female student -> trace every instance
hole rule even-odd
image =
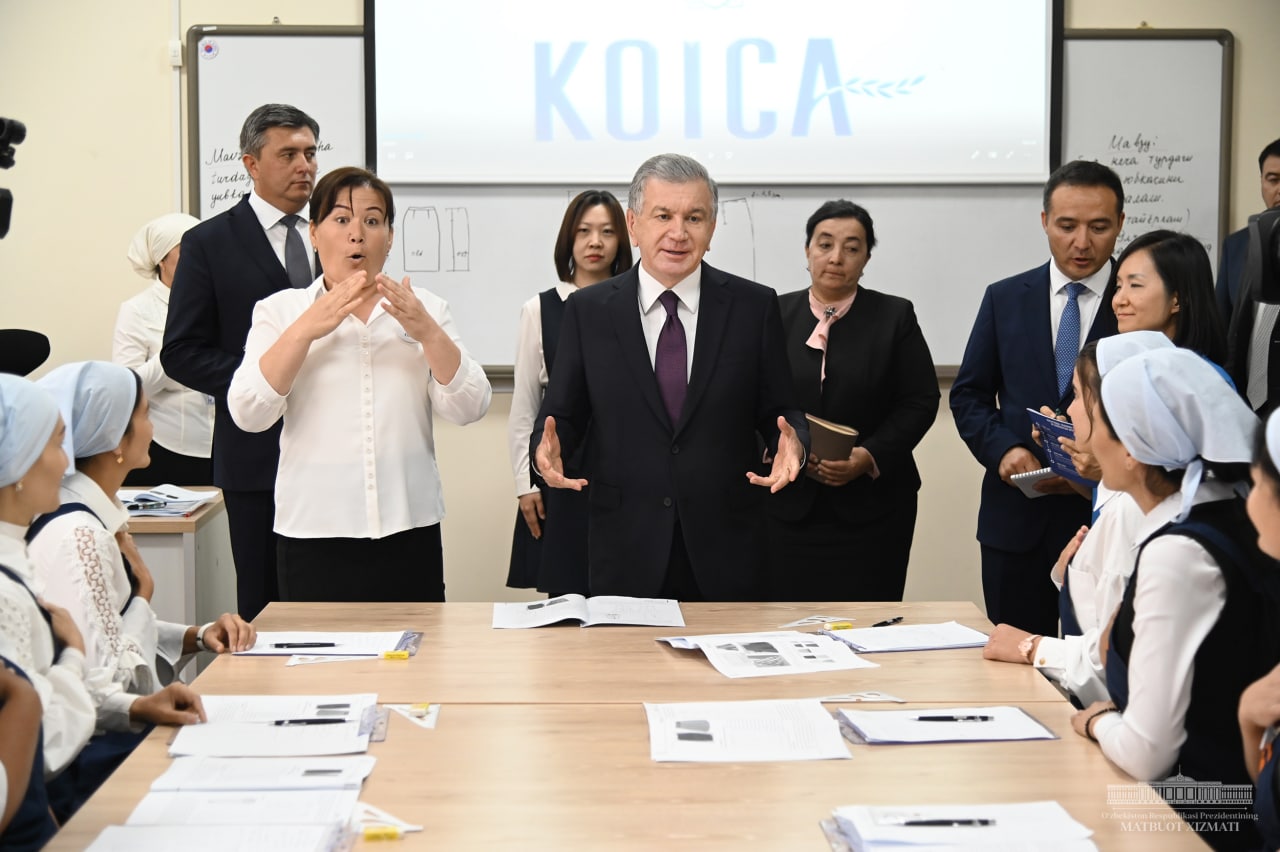
[[[1095,742],[1112,762],[1139,780],[1155,781],[1176,773],[1202,782],[1248,783],[1235,712],[1241,691],[1262,673],[1275,652],[1259,639],[1271,615],[1262,592],[1266,568],[1238,491],[1243,485],[1257,420],[1209,362],[1192,352],[1176,349],[1142,353],[1117,364],[1103,379],[1092,422],[1091,445],[1107,487],[1130,494],[1145,516],[1133,542],[1137,552],[1135,566],[1105,642],[1106,678],[1111,701],[1093,703],[1072,718],[1073,729]],[[1204,838],[1214,842],[1257,843],[1251,820],[1238,820],[1231,831]]]
[[[530,480],[529,441],[554,362],[565,300],[578,289],[599,283],[632,267],[632,258],[622,206],[610,192],[588,189],[575,197],[565,211],[553,252],[559,284],[528,300],[521,308],[519,336],[514,367],[514,382],[508,428],[518,507],[507,586],[532,587],[554,596],[565,593],[587,594],[587,491],[542,488]],[[580,463],[585,451],[580,450],[574,462]]]

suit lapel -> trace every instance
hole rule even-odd
[[[1022,319],[1022,327],[1027,339],[1027,345],[1023,350],[1031,353],[1035,374],[1043,380],[1052,391],[1045,399],[1057,399],[1057,374],[1051,330],[1048,264],[1034,271],[1027,279],[1019,312]]]
[[[272,286],[271,292],[290,288],[291,285],[284,267],[275,254],[257,217],[249,203],[247,194],[244,199],[230,211],[229,224],[235,238],[236,245],[259,267]]]
[[[637,266],[633,268],[613,285],[614,289],[608,302],[607,311],[618,339],[622,359],[632,374],[642,397],[662,423],[669,423],[669,418],[660,396],[653,366],[650,361],[639,314]]]
[[[697,328],[694,343],[694,354],[686,399],[676,433],[690,419],[711,381],[727,324],[731,302],[727,287],[727,279],[723,273],[704,263],[702,267]]]

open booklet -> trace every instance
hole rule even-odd
[[[534,628],[569,621],[579,622],[582,626],[613,625],[685,626],[678,600],[656,599],[621,596],[598,596],[589,598],[576,594],[568,594],[538,602],[494,603],[492,628]]]
[[[1098,848],[1091,842],[1092,830],[1073,819],[1061,805],[1052,801],[1019,803],[894,806],[843,806],[835,809],[833,823],[840,839],[856,852],[879,850],[968,850],[988,852],[1019,852],[1030,849],[1057,852],[1086,852]]]
[[[821,634],[792,631],[775,631],[761,633],[721,634],[675,637],[662,637],[657,640],[682,650],[700,649],[715,669],[728,678],[738,678],[811,673],[879,667],[876,663],[859,658],[849,646]]]

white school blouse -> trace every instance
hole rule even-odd
[[[487,412],[492,390],[483,369],[466,351],[459,338],[446,301],[423,289],[413,288],[427,310],[461,351],[461,364],[449,385],[441,385],[431,373],[421,347],[380,304],[374,306],[367,325],[355,316],[347,316],[332,333],[313,343],[288,395],[278,395],[262,374],[258,360],[324,291],[323,276],[306,289],[283,290],[257,303],[243,361],[233,377],[227,403],[236,425],[249,432],[262,432],[284,416],[280,461],[275,490],[275,532],[293,538],[378,538],[439,523],[444,516],[443,494],[435,455],[432,422],[433,411],[458,426],[478,420]]]
[[[1129,495],[1110,491],[1099,485],[1100,513],[1067,567],[1069,574],[1068,590],[1083,635],[1041,638],[1034,663],[1041,672],[1079,698],[1084,705],[1109,699],[1099,647],[1099,638],[1122,601],[1126,585],[1134,566],[1134,539],[1145,518],[1141,509]]]
[[[520,314],[518,340],[514,366],[514,380],[508,426],[510,455],[517,497],[538,491],[537,486],[531,484],[529,442],[533,429],[549,380],[542,339],[541,304],[540,294],[523,303]],[[576,285],[559,282],[555,288],[562,302],[578,289]]]
[[[148,601],[132,594],[115,533],[127,526],[127,510],[86,475],[77,471],[64,479],[60,495],[61,503],[81,503],[93,510],[69,512],[49,521],[29,545],[29,555],[39,582],[43,583],[45,599],[68,610],[85,641],[87,672],[85,680],[96,707],[98,729],[113,731],[141,730],[130,723],[129,710],[137,697],[158,691],[165,683],[156,668],[157,655],[166,662],[166,673],[180,661],[186,626],[158,620]]]
[[[124,302],[119,310],[113,338],[112,361],[137,371],[150,404],[150,418],[154,427],[154,440],[166,449],[181,455],[203,458],[210,458],[214,415],[213,398],[179,384],[164,373],[159,357],[167,315],[170,289],[156,279],[148,289]]]
[[[1107,713],[1098,718],[1092,728],[1107,758],[1138,781],[1160,780],[1175,769],[1174,763],[1186,736],[1184,724],[1191,698],[1195,655],[1225,607],[1226,588],[1222,573],[1209,553],[1195,540],[1174,534],[1157,537],[1143,549],[1134,602],[1133,643],[1128,664],[1129,701],[1124,713]],[[1183,496],[1176,491],[1146,515],[1131,543],[1133,558],[1145,539],[1176,516]],[[1194,505],[1232,497],[1232,487],[1215,482],[1202,483],[1193,501]]]
[[[0,573],[0,654],[24,670],[41,700],[46,779],[52,777],[70,764],[94,732],[95,714],[93,702],[84,684],[85,658],[78,649],[66,648],[55,662],[53,637],[48,625],[28,590],[42,594],[27,557],[24,528],[0,521],[0,563],[19,576],[25,586]]]

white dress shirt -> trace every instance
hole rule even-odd
[[[644,335],[651,364],[655,364],[657,345],[661,330],[667,319],[666,311],[657,298],[667,289],[673,290],[678,298],[677,313],[685,332],[687,355],[686,382],[691,375],[694,355],[700,293],[700,287],[702,266],[698,266],[690,275],[671,288],[666,288],[644,269],[642,263],[638,267],[639,280],[638,301]]]
[[[334,331],[312,344],[288,395],[277,394],[260,370],[259,359],[324,291],[323,276],[307,288],[280,291],[256,304],[243,362],[234,375],[228,394],[228,408],[238,427],[251,432],[262,432],[284,416],[279,470],[275,488],[275,532],[293,538],[378,538],[439,523],[444,516],[443,494],[435,455],[432,422],[433,409],[449,422],[461,425],[480,419],[488,409],[492,390],[483,370],[459,341],[447,303],[427,290],[413,288],[426,309],[461,350],[461,364],[449,385],[439,384],[431,373],[422,348],[378,302],[366,323],[347,315]]]
[[[45,777],[50,778],[65,768],[78,754],[93,733],[95,724],[94,704],[84,684],[85,658],[80,651],[67,647],[55,662],[53,635],[27,588],[38,594],[43,593],[34,577],[26,552],[25,528],[0,522],[0,564],[14,572],[23,582],[19,583],[0,572],[0,654],[27,674],[41,701],[44,748]]]
[[[508,426],[510,455],[517,497],[538,491],[537,486],[530,483],[529,442],[537,415],[549,381],[542,340],[541,303],[540,294],[523,303],[520,314],[518,342],[515,358],[513,388]],[[560,282],[555,287],[562,302],[577,289],[576,285]]]
[[[114,497],[106,495],[93,479],[78,471],[64,479],[59,499],[63,503],[82,503],[93,512],[72,511],[50,520],[29,545],[29,556],[46,600],[69,611],[85,642],[87,673],[85,681],[96,708],[98,729],[116,731],[141,730],[130,723],[129,710],[138,696],[151,694],[164,686],[156,665],[157,655],[167,663],[166,671],[180,662],[186,626],[158,620],[148,601],[133,595],[115,534],[128,526],[128,513]]]
[[[1108,282],[1113,261],[1109,260],[1099,271],[1085,279],[1071,279],[1051,260],[1049,264],[1049,273],[1051,293],[1051,340],[1056,344],[1058,330],[1063,311],[1068,303],[1067,285],[1074,280],[1084,285],[1085,289],[1081,291],[1077,299],[1080,315],[1080,340],[1076,348],[1077,352],[1083,346],[1102,302],[1102,297]]]
[[[1083,705],[1109,699],[1099,647],[1099,639],[1122,600],[1125,588],[1134,566],[1134,539],[1145,518],[1138,504],[1128,494],[1113,492],[1099,484],[1100,513],[1067,568],[1071,601],[1083,635],[1042,638],[1038,643],[1034,663],[1041,672],[1079,698]]]
[[[131,368],[141,377],[142,387],[150,403],[150,418],[154,427],[154,441],[166,449],[184,456],[210,458],[215,407],[212,397],[187,388],[166,376],[159,359],[171,290],[157,279],[146,290],[123,303],[119,311],[113,337],[112,360],[116,363]]]
[[[1174,534],[1154,538],[1142,552],[1134,601],[1133,643],[1128,663],[1129,702],[1124,713],[1105,713],[1094,722],[1093,731],[1104,753],[1113,763],[1140,781],[1151,781],[1167,777],[1186,738],[1185,721],[1191,698],[1195,655],[1217,621],[1226,603],[1226,584],[1220,569],[1210,554],[1195,540]],[[1146,515],[1132,542],[1134,556],[1145,539],[1176,516],[1183,496],[1176,491]],[[1192,505],[1233,497],[1232,488],[1220,482],[1202,483]]]
[[[257,217],[277,258],[283,267],[287,268],[285,252],[288,228],[279,221],[286,214],[263,199],[253,190],[249,195],[249,205]],[[295,227],[302,238],[311,275],[315,276],[315,252],[311,247],[309,227],[309,205],[305,205],[297,214],[301,218]]]

